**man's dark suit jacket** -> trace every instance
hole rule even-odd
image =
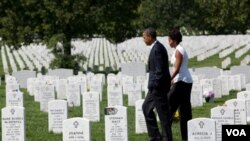
[[[158,41],[156,41],[150,52],[150,53],[148,61],[149,80],[148,83],[148,90],[151,91],[155,89],[155,90],[168,91],[170,88],[171,80],[169,71],[169,67],[168,56],[166,48]]]

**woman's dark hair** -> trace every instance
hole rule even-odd
[[[178,45],[182,40],[182,35],[178,29],[172,29],[169,33],[169,35],[168,36],[173,40],[177,42]]]

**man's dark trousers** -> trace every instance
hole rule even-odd
[[[145,117],[146,123],[150,138],[150,141],[172,141],[172,133],[170,125],[170,114],[168,105],[167,92],[169,91],[163,90],[164,91],[154,89],[151,91],[149,91],[146,97],[142,107]],[[162,133],[161,135],[160,133],[157,124],[157,122],[156,117],[154,111],[154,107],[156,110],[161,123]]]

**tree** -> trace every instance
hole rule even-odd
[[[4,0],[0,2],[0,17],[1,15],[0,22],[0,36],[5,43],[13,48],[17,48],[20,47],[20,43],[28,40],[27,34],[30,30],[25,24],[26,18],[23,7],[21,1],[17,0],[18,1],[10,1]]]
[[[96,27],[93,17],[92,9],[92,4],[93,4],[91,0],[55,0],[51,1],[45,0],[15,0],[9,1],[5,0],[0,2],[1,9],[6,9],[1,11],[2,18],[0,24],[1,28],[0,33],[3,42],[10,46],[13,45],[14,48],[18,48],[23,44],[29,44],[36,41],[38,39],[44,42],[50,47],[52,47],[57,59],[58,67],[73,68],[74,64],[72,62],[76,57],[71,55],[71,40],[74,38],[91,38],[93,34]],[[58,42],[61,42],[63,46],[63,50],[57,50],[56,46]]]
[[[0,31],[1,43],[5,44],[14,49],[18,49],[21,45],[36,42],[42,42],[48,45],[54,52],[56,60],[51,63],[58,67],[69,68],[73,68],[76,63],[76,58],[85,60],[83,56],[71,56],[71,41],[76,38],[85,39],[90,39],[94,36],[98,36],[105,37],[113,43],[118,43],[135,36],[137,36],[142,32],[141,30],[149,26],[154,26],[157,30],[159,35],[167,35],[169,29],[176,27],[190,27],[202,31],[207,31],[212,34],[245,33],[249,27],[250,19],[249,0],[237,0],[230,2],[226,0],[216,0],[212,1],[200,0],[160,0],[156,1],[148,0],[50,0],[0,0]],[[62,44],[61,48],[56,45]]]
[[[98,4],[98,9],[99,15],[97,23],[98,23],[98,28],[99,34],[104,36],[110,41],[113,43],[118,43],[130,38],[136,36],[137,32],[136,23],[135,21],[138,17],[137,9],[139,5],[140,1],[141,0],[100,0]]]
[[[249,16],[249,4],[248,0],[241,0],[229,1],[225,0],[207,1],[203,1],[197,0],[195,1],[196,7],[195,14],[193,14],[197,16],[192,17],[196,20],[197,24],[193,24],[192,23],[193,27],[197,27],[201,30],[205,30],[209,31],[210,34],[224,34],[241,33],[245,33],[247,28],[248,28],[247,20]]]
[[[18,48],[23,44],[29,44],[38,41],[42,41],[52,48],[55,55],[56,60],[52,62],[52,65],[65,68],[73,68],[75,64],[74,61],[77,57],[71,55],[71,42],[73,38],[90,39],[95,35],[96,35],[108,38],[112,43],[118,43],[135,36],[137,30],[134,21],[137,17],[137,7],[140,1],[138,0],[50,0],[2,0],[0,3],[0,13],[1,17],[0,22],[0,37],[2,37],[2,41],[9,46],[13,46],[13,48]],[[57,47],[58,42],[62,44],[62,48]],[[84,58],[82,55],[80,58]]]
[[[228,22],[229,23],[228,25],[230,29],[230,31],[234,32],[238,34],[238,33],[245,34],[247,29],[250,27],[248,27],[249,23],[247,23],[248,18],[249,19],[250,14],[249,5],[250,7],[249,0],[239,0],[241,1],[236,1],[229,3],[228,1],[228,4],[227,2],[229,11]]]
[[[174,27],[189,26],[189,16],[188,16],[191,10],[194,3],[194,1],[192,0],[158,0],[157,2],[150,0],[143,0],[141,3],[139,10],[140,18],[139,20],[140,28],[144,28],[150,26],[154,26],[152,27],[157,28],[159,35],[166,35],[168,34],[168,30],[174,28]]]

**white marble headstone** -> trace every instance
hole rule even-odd
[[[246,110],[247,114],[247,121],[250,121],[250,91],[240,91],[242,92],[238,92],[237,95],[237,99],[242,99],[246,101],[246,108],[247,112]]]
[[[102,81],[96,81],[92,80],[90,83],[90,87],[89,91],[95,91],[99,93],[100,95],[100,101],[102,101],[102,96],[103,86]]]
[[[128,141],[128,129],[127,112],[127,108],[122,106],[112,106],[114,107],[109,107],[105,108],[105,140],[108,141]]]
[[[128,89],[129,85],[133,84],[134,82],[133,77],[131,76],[123,75],[121,79],[121,83],[123,88],[123,94],[128,94]]]
[[[129,86],[128,89],[128,105],[131,106],[135,106],[135,102],[138,100],[142,99],[142,95],[141,84],[134,83],[134,84],[127,85]]]
[[[239,74],[231,76],[234,77],[234,82],[235,90],[237,90],[241,91],[242,88],[241,81],[242,83],[241,76],[242,75]]]
[[[222,95],[229,95],[229,76],[227,75],[222,75],[217,78],[221,80],[221,89]]]
[[[135,104],[135,123],[136,121],[135,128],[135,132],[138,133],[147,133],[147,129],[144,115],[142,109],[142,105],[144,101],[144,99],[140,99],[142,100],[137,100]]]
[[[87,90],[87,79],[85,75],[81,75],[83,76],[79,76],[77,77],[79,85],[80,85],[80,93],[82,94],[86,92],[87,92],[88,88]]]
[[[218,77],[221,73],[221,69],[220,68],[210,67],[202,67],[198,68],[195,68],[195,74],[200,75],[204,75],[205,77],[206,78],[210,78],[208,79],[213,78],[214,78]]]
[[[23,107],[23,93],[19,91],[15,92],[7,92],[6,97],[6,106],[19,106]]]
[[[15,77],[20,85],[21,88],[27,88],[27,80],[28,78],[32,78],[36,77],[36,73],[35,71],[27,70],[21,70],[23,71],[13,72],[12,76],[13,75]]]
[[[89,92],[87,92],[83,93],[82,97],[83,101],[83,117],[95,122],[100,121],[100,107],[99,92],[95,92],[91,91]]]
[[[114,74],[108,74],[107,78],[107,82],[108,86],[113,85],[111,84],[115,84],[119,85],[120,84],[120,80],[118,76]]]
[[[123,98],[122,89],[121,85],[109,85],[108,88],[107,99],[108,97],[107,103],[108,101],[108,106],[113,106],[118,105],[123,106]]]
[[[57,82],[56,87],[57,99],[66,99],[67,92],[66,91],[67,83],[67,79],[59,79]]]
[[[200,84],[194,83],[192,87],[191,96],[191,103],[192,107],[201,106],[203,105],[203,96],[202,85]]]
[[[221,98],[222,96],[222,86],[221,81],[222,80],[215,78],[213,80],[213,90],[215,94],[216,99],[217,98]]]
[[[29,93],[29,95],[33,96],[34,95],[33,88],[34,90],[34,85],[37,78],[28,78],[27,81],[27,90]]]
[[[213,84],[212,79],[201,79],[200,82],[202,86],[203,93],[206,92],[213,91]]]
[[[246,125],[247,123],[246,107],[246,101],[241,99],[232,99],[228,100],[224,103],[228,106],[226,107],[233,108],[235,111],[235,124],[238,125]]]
[[[199,83],[200,81],[199,75],[192,74],[193,84],[195,83]]]
[[[48,119],[49,127],[49,131],[52,131],[54,133],[62,133],[63,127],[63,121],[67,119],[68,116],[67,101],[63,100],[53,100],[48,103]]]
[[[133,62],[129,63],[123,63],[121,64],[121,68],[122,74],[124,74],[132,76],[145,75],[146,73],[146,67],[145,63],[139,62]]]
[[[55,90],[53,85],[44,84],[46,85],[41,85],[40,98],[40,110],[44,112],[48,112],[48,102],[55,99]]]
[[[15,77],[10,75],[6,75],[5,80],[6,84],[14,84],[18,83],[16,78]]]
[[[250,83],[247,83],[246,86],[246,91],[250,91]]]
[[[73,70],[72,69],[68,69],[58,68],[60,69],[48,70],[48,74],[46,75],[53,76],[59,76],[60,79],[64,79],[68,77],[73,76]]]
[[[2,130],[2,141],[25,141],[26,139],[25,119],[25,110],[23,107],[15,106],[9,106],[2,109],[1,112],[2,118],[1,116]]]
[[[6,87],[6,93],[9,92],[16,92],[20,91],[20,88],[18,83],[14,83],[16,84],[7,84]]]
[[[243,88],[241,89],[246,88],[246,78],[245,74],[239,74],[241,78],[241,88]]]
[[[76,117],[74,118],[67,119],[63,121],[63,141],[91,141],[91,127],[89,119]]]
[[[78,83],[78,80],[76,76],[71,76],[67,77],[68,84],[69,83]]]
[[[144,75],[139,75],[141,76],[136,76],[135,79],[135,83],[143,84],[146,79],[146,75],[142,76]]]
[[[250,81],[250,66],[232,66],[230,69],[232,74],[245,74],[246,78],[246,83],[249,83]]]
[[[105,75],[106,74],[100,73],[96,74],[95,73],[94,80],[102,82],[102,85],[106,84],[105,83],[105,78],[106,80]]]
[[[230,75],[228,79],[229,83],[228,82],[229,92],[231,90],[235,90],[236,89],[235,82],[235,77],[232,75]]]
[[[43,80],[38,79],[35,81],[35,85],[33,90],[34,94],[34,99],[36,102],[40,102],[41,88],[42,85],[45,85],[46,82]]]
[[[188,121],[188,140],[191,141],[216,141],[216,125],[215,120],[208,118],[196,118]]]
[[[211,111],[211,119],[215,120],[216,124],[216,141],[222,141],[222,125],[233,125],[234,123],[234,109],[223,106],[219,106],[219,107],[212,108]]]
[[[67,94],[67,98],[68,106],[70,107],[79,106],[81,105],[80,94],[80,87],[78,83],[71,83],[67,85],[66,88]]]

